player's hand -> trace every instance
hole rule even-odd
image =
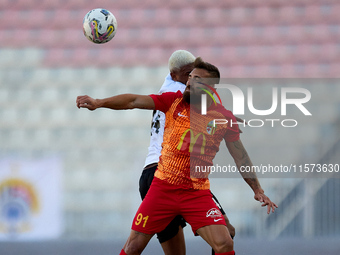
[[[228,230],[232,238],[234,238],[235,234],[235,229],[233,225],[231,225],[229,220],[226,214],[223,214],[223,216],[225,220]]]
[[[96,100],[86,95],[82,96],[78,96],[76,100],[77,107],[80,108],[86,108],[92,111],[98,108],[98,105],[96,104]]]
[[[273,202],[263,193],[256,193],[254,197],[255,199],[256,200],[262,203],[261,207],[267,206],[267,214],[269,214],[271,210],[274,214],[275,209],[279,207]]]

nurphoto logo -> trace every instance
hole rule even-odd
[[[306,116],[312,116],[311,112],[303,105],[311,100],[311,95],[310,91],[304,88],[290,87],[283,87],[279,90],[276,86],[272,88],[272,104],[269,109],[261,110],[254,108],[253,92],[253,88],[248,86],[247,93],[247,101],[245,100],[245,96],[242,90],[237,86],[229,84],[216,84],[214,89],[227,89],[231,92],[233,100],[233,106],[232,111],[234,115],[241,116],[245,114],[245,102],[247,102],[248,111],[257,116],[268,116],[276,112],[279,107],[281,116],[287,116],[287,105],[294,105]],[[266,118],[265,120],[261,119],[255,119],[245,120],[243,124],[245,126],[246,121],[249,127],[261,127],[265,125],[265,122],[271,123],[271,127],[274,127],[276,122],[280,122],[282,127],[296,127],[298,124],[297,120],[293,119],[274,119]],[[211,93],[201,94],[201,115],[207,115],[207,94],[211,97],[216,105],[216,101]],[[222,119],[215,119],[213,122],[213,126],[221,124],[227,124],[230,120],[231,125],[235,125],[232,120]],[[300,98],[292,98],[288,96],[292,94]],[[219,94],[214,90],[215,93],[221,102]],[[280,107],[278,102],[278,100],[280,96]]]

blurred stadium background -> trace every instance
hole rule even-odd
[[[340,152],[340,88],[338,80],[340,68],[340,3],[336,0],[266,0],[191,1],[121,0],[110,1],[96,0],[0,0],[0,167],[0,210],[0,238],[3,242],[0,246],[0,254],[53,254],[80,254],[118,254],[129,233],[132,219],[140,203],[138,181],[148,148],[151,111],[129,111],[115,112],[101,109],[94,112],[76,109],[75,100],[78,95],[87,94],[97,98],[110,96],[120,93],[156,93],[168,72],[167,61],[172,52],[183,48],[220,67],[222,77],[244,78],[324,78],[323,82],[310,87],[312,98],[309,106],[313,113],[313,121],[308,121],[291,133],[269,128],[245,130],[242,138],[253,161],[259,162],[266,158],[279,159],[282,154],[293,164],[339,162]],[[235,243],[237,254],[282,254],[285,249],[291,254],[340,254],[340,182],[338,178],[318,179],[260,179],[265,191],[280,207],[275,214],[268,216],[253,199],[251,192],[242,179],[212,179],[212,189],[224,207],[237,232]],[[39,236],[27,237],[27,229],[11,229],[4,213],[4,191],[7,184],[6,180],[35,173],[35,163],[41,175],[48,175],[51,168],[58,173],[49,178],[53,192],[47,184],[37,190],[45,194],[45,202],[56,210],[49,225],[47,218]],[[83,36],[82,25],[84,15],[93,8],[106,8],[117,17],[118,29],[115,38],[105,45],[94,45]],[[193,237],[189,227],[185,231],[189,254],[209,254],[209,249],[200,239]],[[162,253],[154,239],[145,254]],[[44,230],[49,231],[50,223],[55,232],[46,235],[51,241],[42,241]],[[259,87],[260,94],[265,94],[265,87]],[[26,177],[39,183],[39,178]],[[35,242],[11,242],[23,240]]]

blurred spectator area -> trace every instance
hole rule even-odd
[[[143,1],[112,1],[62,0],[48,1],[26,0],[0,0],[0,40],[1,54],[6,66],[19,65],[18,60],[3,52],[3,49],[18,49],[37,48],[39,56],[32,56],[28,53],[23,54],[22,58],[33,58],[35,66],[64,67],[84,67],[131,66],[140,65],[153,66],[164,65],[172,52],[177,49],[186,49],[220,67],[223,75],[238,77],[335,77],[340,67],[340,48],[339,44],[340,34],[340,4],[337,0],[315,1],[299,0],[294,2],[279,0],[257,1],[200,1],[182,1],[176,0],[167,2],[151,0]],[[89,10],[100,7],[108,9],[116,16],[118,23],[117,34],[112,41],[104,45],[93,44],[84,37],[82,29],[82,20]]]

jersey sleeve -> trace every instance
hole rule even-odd
[[[151,94],[150,96],[153,100],[155,104],[155,110],[159,110],[165,113],[165,111],[166,113],[174,101],[178,98],[182,97],[182,93],[179,91],[176,92],[166,92],[158,95],[154,94]]]

